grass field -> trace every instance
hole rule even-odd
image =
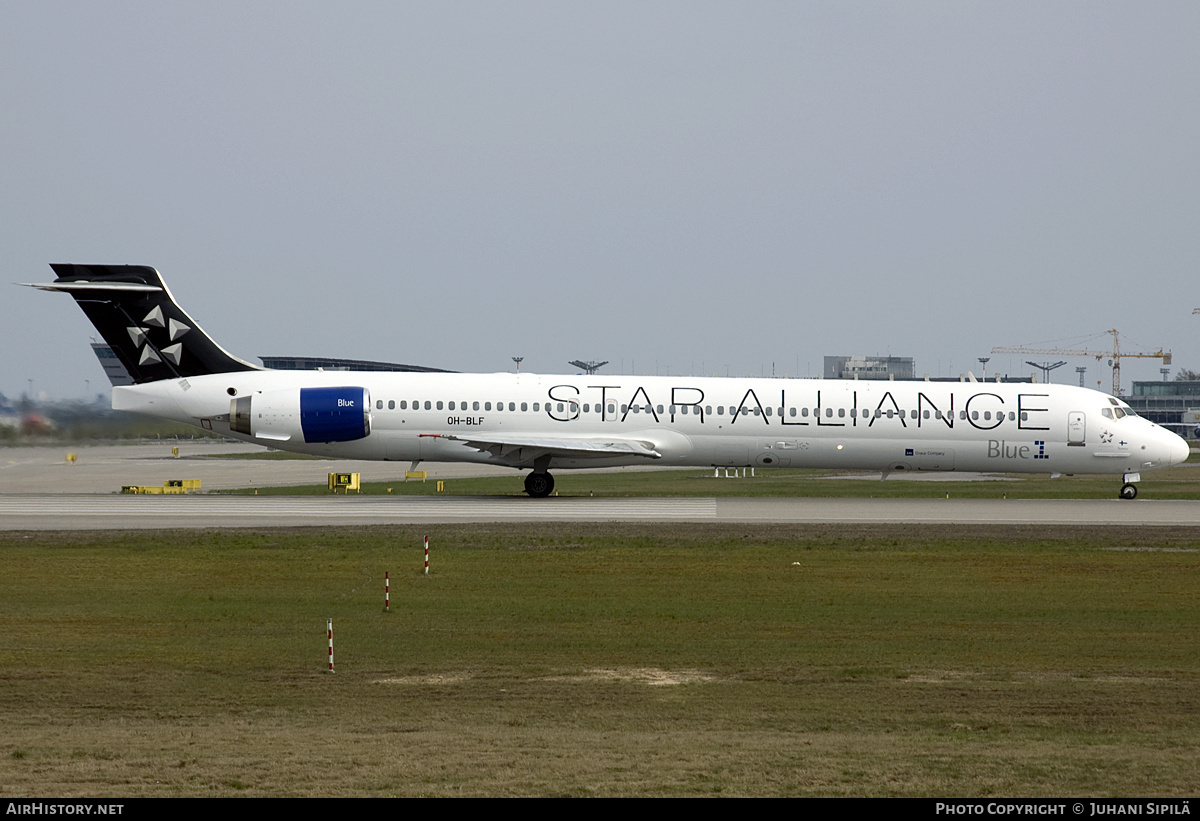
[[[6,635],[0,654],[0,791],[9,796],[541,795],[1190,796],[1200,789],[1200,532],[1187,528],[575,525],[0,534],[0,612]],[[326,673],[328,617],[334,618],[336,674]],[[420,539],[431,535],[432,574],[422,575]],[[391,572],[391,613],[383,613],[383,571]]]

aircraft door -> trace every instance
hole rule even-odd
[[[1082,412],[1070,412],[1068,415],[1068,446],[1084,446],[1085,442],[1086,420],[1086,415]]]

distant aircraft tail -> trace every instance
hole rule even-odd
[[[42,290],[67,292],[72,295],[136,383],[211,374],[261,369],[224,351],[179,307],[157,271],[149,266],[109,265],[51,264],[58,278],[52,283],[30,284]]]

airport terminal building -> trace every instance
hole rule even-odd
[[[1133,381],[1132,394],[1124,398],[1128,405],[1140,415],[1190,439],[1200,438],[1200,381],[1177,380],[1173,381]]]

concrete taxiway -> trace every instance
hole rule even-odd
[[[653,522],[1034,524],[1200,525],[1200,501],[1118,500],[1018,500],[844,498],[644,498],[409,497],[127,496],[117,493],[123,484],[160,485],[167,479],[201,479],[203,489],[322,483],[327,472],[360,472],[364,481],[402,481],[406,464],[377,462],[240,460],[208,457],[244,452],[247,446],[211,441],[178,443],[182,455],[176,459],[170,450],[177,443],[168,441],[154,444],[83,447],[8,448],[0,450],[0,530],[107,529],[321,526],[462,522],[635,521]],[[423,464],[431,480],[487,475],[520,476],[513,470],[465,465]],[[66,461],[68,451],[77,454],[74,463]]]
[[[127,485],[161,485],[167,479],[200,479],[202,490],[219,490],[232,488],[324,484],[328,472],[359,472],[363,482],[392,481],[402,482],[408,463],[368,461],[289,459],[236,459],[237,454],[263,455],[265,450],[241,443],[201,439],[89,446],[53,446],[0,448],[0,494],[115,493]],[[519,488],[520,472],[511,469],[467,465],[422,463],[419,468],[427,472],[429,481],[465,477],[504,475],[513,476]],[[180,450],[177,458],[171,451],[175,446]],[[68,461],[67,454],[75,454],[75,461]]]

